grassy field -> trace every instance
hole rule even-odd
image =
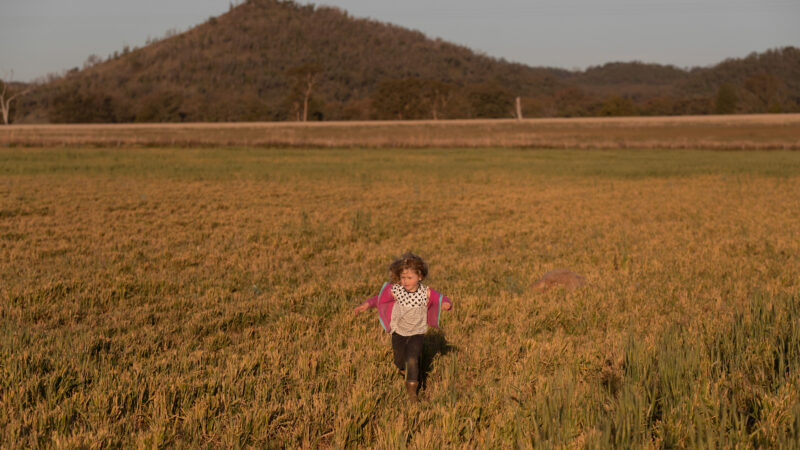
[[[618,149],[622,148],[683,149],[766,149],[800,150],[800,114],[756,115],[542,119],[514,120],[383,121],[361,122],[313,122],[125,124],[81,125],[25,125],[0,127],[0,146],[171,146],[188,147],[242,146],[340,148],[345,147],[370,148],[515,148]]]
[[[431,149],[346,149],[162,148],[5,148],[0,157],[0,446],[399,447],[677,447],[798,446],[800,425],[800,152],[778,151]],[[379,289],[388,276],[387,264],[405,250],[423,255],[431,266],[429,284],[454,299],[454,310],[442,318],[443,331],[427,334],[420,406],[406,404],[401,380],[391,365],[390,338],[382,332],[374,310],[353,318],[352,308]],[[577,291],[534,294],[529,286],[544,273],[563,266],[584,275],[593,286]]]

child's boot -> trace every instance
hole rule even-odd
[[[418,399],[417,394],[418,382],[410,381],[405,382],[406,389],[409,399],[413,403],[417,403]]]

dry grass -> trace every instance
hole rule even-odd
[[[448,150],[58,149],[25,148],[0,150],[0,446],[309,446],[418,447],[465,446],[678,447],[792,446],[800,431],[800,239],[800,154],[792,152],[595,151]],[[426,257],[431,267],[430,284],[454,298],[454,311],[443,317],[444,333],[426,337],[426,378],[420,407],[408,407],[390,360],[390,345],[373,312],[353,318],[350,309],[382,285],[391,258],[408,249]],[[593,288],[535,294],[528,287],[547,271],[566,266],[585,276]]]
[[[392,122],[250,123],[68,125],[24,125],[0,127],[0,146],[51,146],[55,145],[128,146],[214,146],[227,145],[302,147],[362,147],[449,148],[490,147],[609,149],[626,148],[695,149],[800,149],[800,114],[766,115],[605,118],[568,119],[494,120],[416,121]]]

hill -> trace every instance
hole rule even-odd
[[[353,18],[338,8],[297,4],[291,1],[251,0],[184,33],[169,36],[136,50],[124,49],[105,60],[92,56],[82,70],[76,69],[45,84],[18,104],[18,122],[147,122],[218,121],[396,119],[513,117],[513,97],[522,97],[525,117],[788,111],[799,111],[800,50],[789,47],[722,63],[714,67],[689,70],[654,64],[616,62],[575,72],[552,68],[535,68],[479,54],[463,46],[428,38],[420,32],[368,19]]]

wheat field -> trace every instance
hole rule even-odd
[[[175,123],[96,124],[68,125],[16,125],[0,127],[0,147],[27,146],[165,147],[197,147],[240,146],[320,148],[492,148],[583,149],[706,149],[729,150],[800,150],[800,114],[764,114],[756,115],[676,116],[648,117],[514,119],[336,122]]]
[[[376,447],[380,448],[519,447],[551,448],[798,447],[800,422],[800,153],[787,151],[431,149],[342,149],[29,147],[0,150],[0,447]],[[392,258],[408,250],[423,256],[431,267],[428,283],[453,299],[454,309],[442,317],[442,329],[426,335],[420,405],[409,405],[391,360],[390,338],[382,331],[374,310],[354,317],[351,309],[380,288]],[[545,272],[563,266],[584,275],[591,285],[576,291],[533,292],[529,287]]]

